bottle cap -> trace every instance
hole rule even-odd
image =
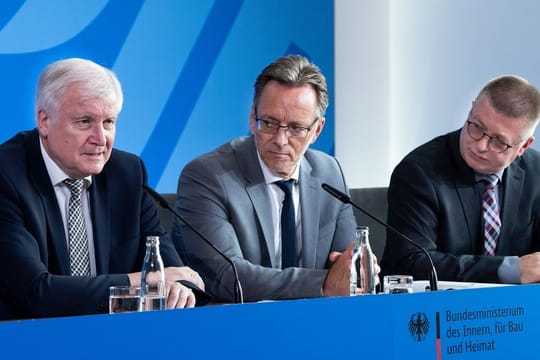
[[[152,243],[159,244],[159,236],[151,235],[153,236],[147,236],[146,238],[146,242],[147,244]]]

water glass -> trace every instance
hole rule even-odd
[[[413,293],[413,276],[407,275],[389,275],[384,276],[383,283],[384,293],[389,294]]]
[[[141,287],[133,286],[113,286],[109,288],[109,313],[112,314],[130,312],[137,312],[142,311],[141,292]]]

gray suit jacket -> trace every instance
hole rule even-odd
[[[176,210],[235,262],[246,301],[293,298],[316,297],[321,295],[321,288],[329,267],[328,255],[332,251],[342,251],[354,238],[356,222],[350,205],[344,205],[321,189],[321,184],[326,182],[348,193],[342,171],[337,160],[319,151],[308,150],[300,163],[299,185],[302,220],[302,268],[275,269],[273,239],[274,233],[267,189],[259,163],[253,137],[241,137],[223,145],[217,149],[194,160],[185,167],[180,177]],[[233,301],[234,278],[230,265],[179,221],[175,220],[173,224],[172,237],[178,250],[186,262],[201,274],[210,293],[219,301]]]

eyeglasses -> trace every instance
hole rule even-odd
[[[278,133],[279,129],[283,129],[288,132],[291,137],[302,139],[306,138],[308,134],[319,119],[318,116],[309,127],[302,126],[295,124],[291,124],[286,126],[280,125],[280,122],[271,121],[259,118],[257,114],[257,109],[255,106],[255,119],[257,123],[257,129],[265,133],[274,135],[274,134]]]
[[[484,131],[479,125],[471,121],[467,120],[467,130],[468,134],[473,140],[478,141],[482,140],[484,136],[488,138],[488,149],[494,152],[502,153],[513,147],[517,145],[521,140],[515,144],[510,145],[502,141],[496,136],[491,136]]]

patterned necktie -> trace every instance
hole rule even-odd
[[[85,276],[90,275],[90,267],[88,243],[86,227],[82,209],[82,192],[85,179],[66,179],[64,182],[71,192],[68,204],[68,230],[69,242],[70,268],[72,276]]]
[[[484,232],[484,246],[485,254],[493,256],[497,245],[497,241],[500,233],[501,223],[499,213],[499,207],[497,203],[496,193],[495,189],[498,181],[498,176],[494,174],[480,180],[487,186],[483,196],[482,208],[483,210]]]
[[[291,180],[287,180],[275,182],[285,194],[282,207],[281,218],[282,256],[282,269],[289,267],[298,267],[296,244],[296,232],[295,211],[292,193],[293,182],[292,178]]]

